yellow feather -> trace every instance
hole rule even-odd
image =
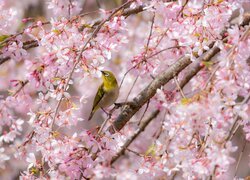
[[[108,107],[114,103],[118,97],[119,93],[119,89],[117,81],[113,73],[109,71],[102,71],[102,78],[103,82],[99,87],[95,96],[95,97],[90,115],[88,119],[89,120],[93,117],[94,113],[100,108],[104,108]]]

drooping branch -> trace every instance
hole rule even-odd
[[[127,104],[114,122],[112,126],[111,125],[109,129],[113,134],[116,130],[120,130],[139,109],[150,99],[154,96],[158,88],[159,88],[164,85],[185,68],[191,63],[190,58],[186,56],[180,58],[177,62],[170,67],[164,72],[156,77],[144,90],[140,92],[138,96],[134,98],[132,102],[128,105]],[[113,128],[114,125],[115,131]]]
[[[184,76],[184,77],[180,83],[180,87],[183,88],[197,73],[203,68],[200,64],[202,63],[202,59],[198,59],[198,60],[191,64],[188,68],[187,72]],[[241,26],[245,26],[249,24],[250,20],[250,13],[245,13],[244,16],[243,20],[240,25]],[[221,32],[222,40],[225,41],[226,41],[225,32],[227,31],[225,30]],[[212,48],[214,45],[215,42],[212,42],[209,46],[209,48]],[[220,51],[218,47],[213,47],[216,48],[214,49],[215,53],[217,50],[218,52]],[[206,57],[205,59],[207,59]]]
[[[193,65],[192,71],[186,74],[186,76],[185,81],[181,82],[180,86],[182,87],[195,75],[203,68],[201,67],[200,66],[200,62],[205,61],[210,61],[220,50],[218,47],[214,46],[212,48],[205,53],[200,56],[198,60],[192,63],[189,57],[185,56],[181,58],[174,64],[168,68],[168,69],[157,76],[155,78],[152,82],[133,99],[131,103],[125,106],[114,122],[112,126],[109,127],[109,132],[113,133],[122,129],[125,125],[136,112],[139,111],[142,106],[156,94],[157,89],[158,89],[166,84],[172,79],[176,76],[184,69],[190,65],[192,67]],[[243,21],[241,24],[241,26],[247,25],[249,23],[250,19],[250,15],[248,14],[247,13],[244,17]],[[214,41],[211,45],[215,45]],[[224,35],[224,30],[223,33]]]
[[[21,81],[21,86],[14,92],[12,96],[16,96],[28,83],[30,81],[27,80],[25,81]]]
[[[134,98],[132,102],[124,107],[123,111],[122,111],[114,122],[112,126],[111,125],[109,129],[113,134],[116,130],[120,131],[123,127],[136,112],[149,100],[155,95],[157,90],[166,84],[172,79],[176,76],[191,63],[191,61],[189,57],[185,56],[181,58],[174,64],[161,74],[155,77],[155,78],[144,90],[140,92],[138,96]],[[214,47],[208,53],[207,51],[207,56],[204,56],[203,61],[207,61],[213,57],[217,52],[218,54],[218,48]]]
[[[127,17],[131,15],[137,14],[143,11],[144,11],[144,6],[142,5],[140,6],[139,6],[135,8],[127,8],[120,13],[122,14],[116,13],[115,16],[123,16]],[[40,46],[39,45],[39,44],[37,40],[30,40],[32,41],[27,41],[23,43],[23,49],[27,50],[32,48]],[[101,19],[97,20],[94,20],[93,23],[90,23],[92,27],[96,27],[100,25],[100,23],[101,23],[106,19]],[[0,65],[4,63],[9,60],[10,60],[11,57],[9,56],[5,57],[1,57],[0,60]],[[82,17],[82,15],[79,15],[79,17]],[[47,22],[43,24],[48,24],[48,22]],[[10,38],[16,37],[14,36]],[[72,18],[75,19],[75,18],[76,17]],[[38,26],[33,26],[36,27]],[[18,34],[20,34],[19,32]]]
[[[23,43],[23,49],[27,50],[32,48],[37,47],[39,46],[38,41],[34,40],[30,40],[32,41],[27,41]],[[7,61],[12,57],[8,56],[6,57],[0,58],[0,65]]]
[[[159,110],[155,110],[145,121],[143,121],[139,127],[130,138],[128,138],[124,145],[123,145],[121,149],[116,155],[112,157],[111,164],[112,164],[123,154],[124,154],[125,151],[128,147],[138,136],[141,132],[143,132],[148,125],[153,119],[157,117],[160,112]]]
[[[217,54],[220,50],[218,47],[215,46],[207,52],[204,57],[205,58],[201,58],[194,62],[188,67],[187,72],[184,77],[180,82],[180,88],[183,88],[203,67],[202,65],[201,67],[201,62],[204,61],[210,61],[213,56]]]
[[[229,132],[224,141],[224,146],[226,143],[226,142],[232,139],[238,129],[240,125],[238,122],[239,122],[241,118],[240,119],[240,115],[238,112],[234,118],[233,122],[234,122],[229,131]],[[247,104],[250,99],[250,91],[248,94],[241,103],[241,108],[246,104]]]

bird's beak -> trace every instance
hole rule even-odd
[[[102,74],[104,74],[104,71],[101,71]]]

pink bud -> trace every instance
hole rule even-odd
[[[37,21],[37,26],[41,27],[43,24],[41,21]]]
[[[30,34],[32,30],[32,28],[27,28],[26,30],[25,28],[25,33]]]

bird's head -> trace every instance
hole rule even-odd
[[[104,85],[109,86],[116,86],[117,85],[117,81],[113,73],[109,71],[101,71],[102,73],[102,77],[104,84]]]

